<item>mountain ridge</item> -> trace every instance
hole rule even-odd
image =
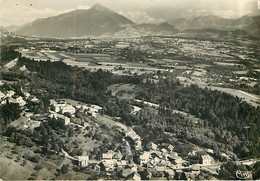
[[[230,19],[212,15],[204,16],[199,16],[187,19],[182,18],[169,21],[167,23],[155,24],[148,23],[136,24],[129,19],[99,4],[94,4],[90,9],[79,9],[75,10],[55,16],[46,18],[37,19],[31,23],[14,30],[15,33],[26,36],[60,37],[58,38],[71,37],[84,37],[88,36],[113,35],[118,32],[126,30],[129,26],[136,30],[154,33],[164,32],[175,33],[189,29],[212,29],[228,31],[243,30],[253,36],[260,37],[260,14],[247,15],[234,19]]]
[[[260,16],[258,15],[251,16],[247,15],[243,16],[239,18],[233,19],[224,18],[216,16],[211,15],[209,16],[201,16],[188,19],[177,19],[169,22],[174,25],[175,25],[176,28],[181,30],[183,31],[189,29],[210,29],[223,30],[228,31],[243,30],[249,33],[250,35],[260,37]]]
[[[129,25],[134,24],[132,21],[121,15],[98,4],[95,4],[92,8],[85,10],[79,9],[55,16],[46,18],[38,19],[27,25],[20,28],[15,33],[26,36],[31,35],[36,36],[59,37],[70,37],[79,36],[96,35],[100,35],[106,33],[110,33],[112,34],[120,30],[124,29],[125,26]]]

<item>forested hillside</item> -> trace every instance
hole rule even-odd
[[[242,157],[259,157],[260,143],[259,136],[260,138],[260,107],[256,108],[242,101],[238,98],[218,91],[214,91],[206,89],[202,89],[195,85],[184,87],[174,80],[167,78],[161,80],[158,84],[148,83],[143,85],[139,93],[138,98],[142,98],[148,101],[160,104],[161,110],[170,113],[170,110],[175,109],[184,111],[196,116],[204,120],[204,126],[210,128],[215,135],[215,139],[232,147],[234,152],[238,153]],[[230,132],[223,137],[222,135],[224,130]]]
[[[37,62],[21,57],[19,60],[19,65],[25,65],[31,73],[29,75],[31,87],[31,93],[43,99],[58,98],[72,98],[72,95],[77,100],[87,103],[101,105],[104,109],[104,113],[113,116],[120,116],[125,124],[149,129],[154,128],[154,131],[161,130],[174,133],[179,137],[199,145],[214,148],[219,147],[213,142],[206,143],[205,138],[217,141],[222,144],[221,149],[225,149],[237,153],[241,158],[254,157],[259,157],[260,115],[259,107],[255,108],[242,101],[238,98],[218,91],[214,91],[200,88],[195,85],[183,87],[175,78],[170,75],[165,79],[161,78],[158,83],[153,83],[149,80],[144,84],[145,76],[118,76],[106,71],[99,70],[96,72],[91,72],[77,67],[73,68],[61,62]],[[149,113],[149,109],[145,108],[140,113],[135,116],[131,115],[131,107],[134,103],[133,100],[121,100],[111,95],[111,92],[107,90],[107,86],[117,83],[128,83],[137,85],[140,87],[137,98],[159,104],[160,105],[159,112],[153,111]],[[196,116],[202,120],[198,125],[188,121],[184,121],[178,116],[172,113],[172,109],[180,110]],[[197,131],[187,129],[193,126],[197,127]],[[199,132],[204,132],[208,130],[209,134]],[[205,134],[199,138],[198,136]]]

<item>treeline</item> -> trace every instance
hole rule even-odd
[[[26,79],[26,77],[24,73],[7,72],[6,73],[2,73],[1,76],[2,79],[8,81],[16,81],[20,79]]]
[[[216,136],[216,140],[232,146],[233,144],[233,150],[242,157],[260,157],[260,144],[259,140],[260,134],[260,107],[256,108],[242,101],[238,98],[218,91],[214,91],[207,89],[202,89],[195,85],[188,86],[184,87],[179,84],[179,82],[169,78],[160,80],[158,84],[146,83],[140,90],[138,98],[160,104],[160,110],[171,115],[171,110],[175,109],[185,111],[205,121],[203,126],[211,128]],[[232,136],[237,136],[241,144],[238,145],[232,142]],[[224,137],[221,135],[223,130],[226,130],[231,133],[231,137],[229,136]]]
[[[114,107],[116,113],[120,109],[119,106],[114,106],[117,102],[116,98],[111,95],[111,91],[108,91],[107,87],[112,84],[120,83],[139,84],[143,81],[142,76],[119,76],[115,75],[108,71],[99,70],[95,72],[76,67],[72,67],[62,62],[57,62],[45,61],[37,62],[21,56],[18,60],[18,65],[21,66],[25,65],[26,67],[31,73],[28,77],[30,78],[30,93],[37,96],[38,98],[43,99],[64,98],[73,99],[87,103],[99,105],[103,107],[107,107],[108,113],[112,113],[109,115],[114,115],[113,111],[111,111],[111,108]]]
[[[1,46],[1,58],[0,65],[2,66],[12,60],[16,58],[21,55],[19,52],[15,51],[15,47],[13,46]]]

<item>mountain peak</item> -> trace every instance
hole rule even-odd
[[[75,11],[77,11],[77,26],[76,31],[78,37],[85,36],[99,36],[103,34],[113,34],[126,28],[127,24],[128,26],[134,23],[122,15],[120,15],[113,11],[99,4],[95,4],[92,8],[85,10],[80,10],[80,9],[73,11],[61,14],[60,15],[40,20],[36,20],[28,25],[22,27],[15,31],[17,33],[23,35],[48,36],[46,37],[71,37],[75,36],[75,26],[74,21],[70,21],[75,18]]]
[[[99,11],[103,11],[108,9],[107,8],[98,3],[96,4],[95,5],[91,7],[91,9]]]

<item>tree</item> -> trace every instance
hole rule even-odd
[[[34,170],[38,171],[42,169],[43,167],[40,165],[36,165],[34,168]]]
[[[260,162],[259,162],[255,163],[255,164],[253,168],[253,179],[255,180],[260,179]]]
[[[61,168],[62,175],[63,174],[64,174],[68,173],[69,169],[69,165],[67,163],[65,166],[64,164]]]
[[[19,106],[19,104],[13,103],[9,103],[9,101],[7,100],[5,105],[1,106],[0,107],[0,117],[2,117],[1,121],[1,125],[4,125],[6,127],[10,122],[15,120],[19,118],[22,111],[21,110]]]

